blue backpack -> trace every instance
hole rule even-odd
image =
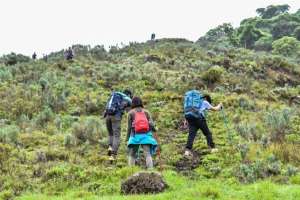
[[[121,109],[123,98],[122,94],[119,92],[113,92],[108,102],[107,101],[106,110],[106,114],[110,115],[114,115],[121,111],[122,107]]]
[[[202,105],[203,101],[203,96],[200,91],[194,90],[192,90],[185,93],[184,104],[184,112],[185,118],[200,118],[201,116],[200,109]]]

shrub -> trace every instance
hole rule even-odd
[[[208,85],[213,84],[220,81],[225,71],[222,67],[218,66],[213,66],[202,75],[202,79],[207,82]]]
[[[240,181],[246,183],[251,183],[256,181],[259,179],[263,179],[273,175],[279,175],[281,172],[281,164],[278,160],[274,159],[271,155],[267,160],[257,160],[251,163],[244,163],[240,165],[238,171],[237,170],[237,175]]]
[[[293,32],[295,38],[300,41],[300,26],[299,26],[294,30],[294,34]]]
[[[289,176],[293,176],[297,175],[297,174],[299,171],[300,170],[296,167],[292,165],[288,165],[286,171],[286,175]]]
[[[17,143],[19,132],[20,132],[19,127],[18,127],[14,125],[8,125],[0,127],[0,142],[5,143],[15,143],[13,144]]]
[[[36,122],[35,120],[37,126],[42,127],[42,128],[45,127],[46,124],[53,119],[54,115],[54,114],[50,108],[49,107],[45,107],[43,111],[38,114],[36,118]]]
[[[261,136],[262,136],[261,133],[258,128],[257,124],[255,123],[249,122],[251,123],[239,123],[236,127],[236,129],[240,136],[244,138],[245,140],[250,141],[256,141],[260,140]]]
[[[261,37],[258,41],[256,41],[254,45],[254,49],[258,51],[271,51],[272,49],[272,45],[273,39],[271,35],[269,35]]]
[[[300,43],[296,38],[292,37],[284,37],[282,38],[277,40],[272,43],[273,53],[277,54],[281,54],[285,56],[291,56],[298,52],[300,49]]]
[[[106,133],[106,130],[103,122],[95,119],[95,118],[90,117],[83,121],[73,124],[72,129],[72,135],[76,138],[81,142],[85,142],[88,141],[92,143],[96,143],[99,139],[103,138],[105,133]]]
[[[238,148],[240,152],[242,160],[245,160],[250,149],[249,150],[249,145],[247,144],[242,144],[238,145]]]
[[[8,69],[4,67],[0,67],[0,82],[4,82],[12,79],[13,78],[12,74]]]
[[[67,134],[64,139],[64,146],[68,148],[75,145],[76,144],[74,136],[70,134]]]
[[[285,138],[285,137],[288,133],[289,129],[291,125],[290,123],[291,123],[292,112],[291,111],[287,109],[282,109],[284,110],[275,110],[268,113],[267,114],[265,117],[265,121],[270,131],[270,137],[271,141],[276,142],[282,142]]]
[[[7,65],[14,65],[18,63],[27,62],[31,59],[30,58],[21,54],[11,53],[7,55],[2,56],[4,57],[4,63]]]

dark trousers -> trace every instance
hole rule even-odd
[[[113,150],[113,154],[116,155],[117,155],[118,149],[119,149],[121,133],[121,117],[119,116],[112,116],[108,115],[107,117],[106,115],[106,125],[109,135],[109,146],[111,146]]]
[[[186,146],[186,148],[191,150],[193,145],[194,140],[196,136],[198,130],[201,129],[202,132],[205,136],[209,147],[214,148],[215,146],[214,142],[213,141],[212,134],[209,129],[206,122],[205,118],[187,118],[187,119],[189,126],[189,131],[188,140]]]

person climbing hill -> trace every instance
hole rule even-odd
[[[35,60],[36,60],[37,56],[36,52],[34,52],[32,56],[32,59]]]
[[[132,92],[127,89],[123,91],[125,92],[113,92],[110,97],[107,103],[105,111],[104,116],[106,119],[106,125],[109,136],[109,142],[108,155],[110,156],[109,160],[113,161],[115,160],[117,155],[120,143],[121,129],[121,123],[122,117],[124,113],[127,108],[130,108],[132,102],[131,100],[132,96]]]
[[[146,165],[147,169],[153,168],[153,163],[152,156],[155,152],[158,145],[156,140],[153,136],[153,132],[156,131],[153,121],[148,111],[144,109],[142,100],[138,97],[134,97],[132,100],[132,104],[131,108],[132,108],[128,115],[128,124],[127,139],[128,143],[127,144],[129,151],[129,156],[128,160],[129,166],[135,166],[136,156],[139,150],[140,146],[143,148],[143,151],[146,158]]]
[[[188,123],[189,131],[187,142],[184,155],[186,156],[190,156],[194,140],[198,130],[201,129],[202,133],[205,135],[207,142],[208,145],[211,150],[211,153],[219,151],[215,148],[215,144],[213,141],[212,134],[207,125],[207,123],[205,117],[205,111],[210,110],[214,111],[218,111],[222,109],[223,105],[221,103],[216,106],[211,105],[212,101],[210,96],[208,95],[202,95],[200,91],[195,90],[191,90],[191,91],[186,92],[184,100],[184,112],[185,118]]]
[[[71,61],[72,61],[74,57],[74,53],[72,48],[70,47],[64,52],[64,56],[66,60]]]

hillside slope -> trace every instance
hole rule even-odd
[[[141,96],[145,103],[145,107],[151,112],[158,128],[158,134],[161,141],[162,153],[161,158],[155,158],[157,168],[163,167],[163,173],[170,187],[166,193],[156,196],[157,199],[193,199],[199,196],[209,199],[299,199],[300,176],[298,173],[300,164],[300,74],[299,57],[294,55],[289,56],[270,52],[261,52],[235,47],[204,47],[184,39],[161,39],[142,43],[133,43],[122,48],[114,47],[108,52],[101,46],[93,47],[78,45],[73,46],[76,57],[73,62],[64,61],[61,52],[50,54],[48,60],[31,60],[20,55],[5,56],[1,58],[0,75],[0,198],[11,199],[19,195],[21,199],[71,199],[75,198],[106,199],[152,199],[153,196],[139,196],[125,197],[119,196],[121,181],[143,168],[128,168],[126,155],[127,151],[125,143],[126,115],[123,120],[121,148],[116,165],[112,165],[106,160],[107,134],[102,116],[105,105],[112,90],[133,89],[135,95]],[[194,162],[185,161],[182,155],[187,137],[187,130],[182,129],[183,114],[182,110],[183,96],[186,91],[195,88],[212,95],[213,103],[223,102],[225,109],[221,113],[208,113],[207,119],[219,152],[211,155],[200,132],[195,141],[194,148],[196,158]]]

